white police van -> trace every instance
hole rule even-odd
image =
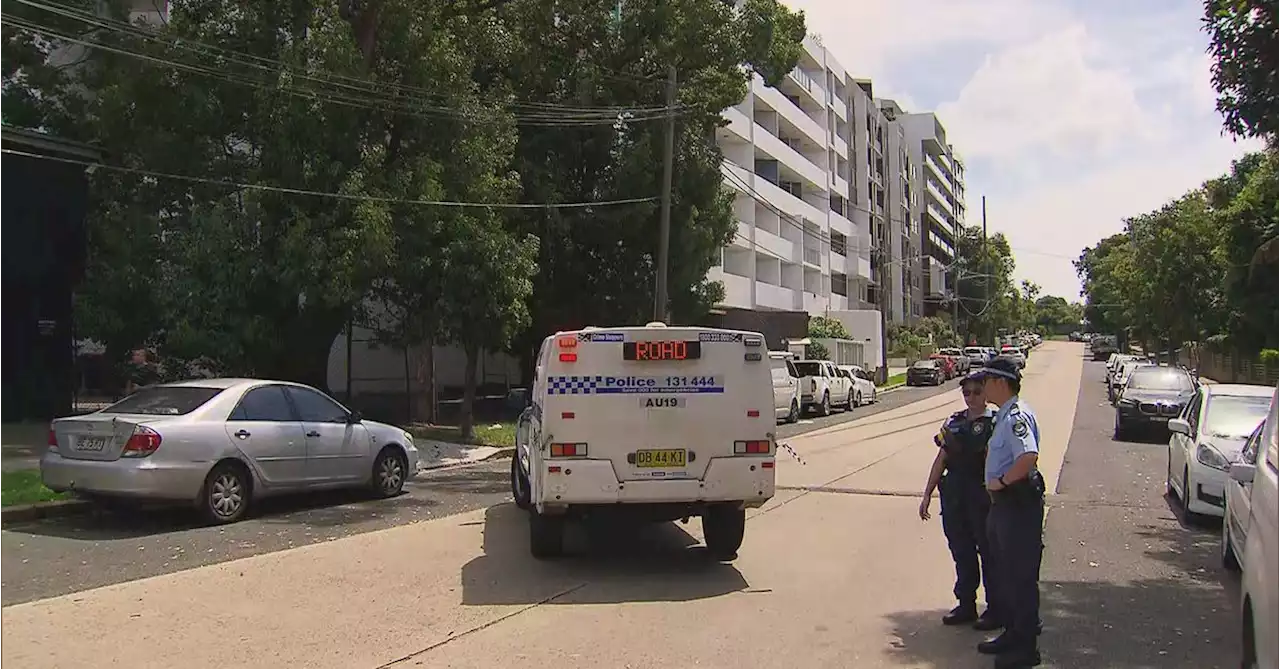
[[[746,509],[762,505],[775,494],[775,420],[770,365],[764,338],[760,333],[651,323],[642,327],[588,328],[547,337],[541,346],[529,405],[519,419],[511,476],[512,492],[518,506],[530,512],[530,548],[536,558],[554,557],[562,553],[565,522],[571,518],[619,514],[627,519],[663,522],[701,516],[708,551],[718,560],[733,560],[743,539]]]

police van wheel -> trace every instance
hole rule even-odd
[[[563,545],[565,522],[565,516],[549,516],[533,511],[529,513],[530,525],[530,551],[534,558],[545,559],[558,557],[563,554]]]
[[[518,453],[514,453],[512,457],[511,484],[512,494],[516,505],[519,509],[526,510],[531,509],[531,492],[529,482],[520,465]]]
[[[743,540],[745,529],[745,509],[731,505],[712,505],[702,515],[703,532],[708,551],[713,558],[720,561],[727,561],[735,559]]]

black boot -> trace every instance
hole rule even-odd
[[[973,624],[974,629],[980,631],[994,631],[1002,628],[1003,626],[998,617],[990,609],[986,609]]]
[[[954,608],[947,614],[942,619],[943,624],[949,626],[968,624],[978,620],[978,616],[976,604],[970,603],[968,604],[962,604]]]
[[[1038,666],[1041,662],[1041,657],[1036,645],[1019,645],[996,656],[994,663],[994,669],[1023,669]]]
[[[1016,644],[1014,639],[1007,631],[994,638],[981,642],[976,646],[979,653],[991,655],[998,655],[1013,649]]]

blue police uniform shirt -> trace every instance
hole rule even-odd
[[[1028,405],[1015,396],[1004,403],[996,413],[994,420],[993,433],[988,445],[988,452],[986,462],[986,481],[996,479],[1008,472],[1018,457],[1026,453],[1038,453],[1040,436],[1035,415]]]

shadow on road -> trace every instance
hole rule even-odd
[[[566,540],[568,555],[555,561],[538,561],[529,552],[527,513],[509,503],[488,508],[484,522],[482,554],[462,567],[463,603],[469,605],[501,605],[538,603],[583,604],[630,602],[687,601],[714,597],[747,589],[746,581],[734,566],[712,561],[698,542],[675,523],[595,525],[588,527],[572,522]]]
[[[322,491],[269,497],[258,501],[246,520],[269,526],[303,526],[319,528],[340,528],[416,511],[426,511],[439,506],[442,498],[464,494],[495,494],[507,490],[509,485],[507,473],[475,468],[461,468],[454,470],[431,472],[406,484],[404,494],[388,499],[371,499],[366,491],[359,489]],[[8,526],[3,529],[11,532],[92,541],[129,539],[196,529],[206,526],[194,510],[184,505],[164,504],[132,504],[115,502],[99,506],[84,514]]]
[[[1221,591],[1206,585],[1190,585],[1182,579],[1163,578],[1138,580],[1121,584],[1102,582],[1054,581],[1041,583],[1041,607],[1044,629],[1040,644],[1044,667],[1067,669],[1166,669],[1170,667],[1195,667],[1199,669],[1225,669],[1239,666],[1239,634],[1217,622],[1222,617],[1223,599]],[[991,666],[992,658],[976,653],[976,644],[988,637],[967,627],[953,628],[939,624],[944,610],[900,612],[889,616],[893,629],[893,645],[903,666],[965,669]],[[1186,610],[1201,612],[1198,625],[1179,626],[1152,612]]]

